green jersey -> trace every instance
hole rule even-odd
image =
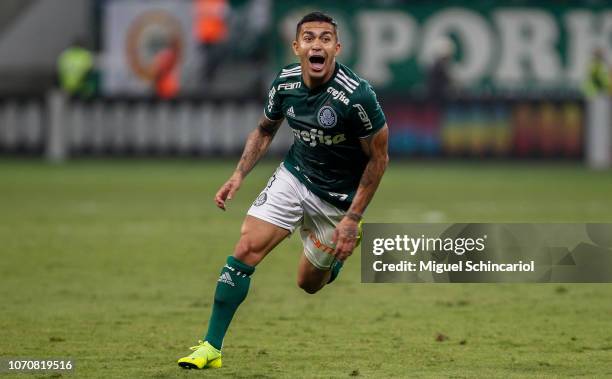
[[[310,90],[303,82],[300,65],[294,63],[283,68],[272,83],[264,113],[271,120],[279,120],[285,117],[294,134],[294,141],[283,162],[284,166],[315,194],[330,203],[344,210],[349,208],[368,160],[360,145],[360,139],[373,135],[385,125],[385,118],[374,92],[368,82],[360,78],[344,65],[337,63],[331,79],[322,85]]]

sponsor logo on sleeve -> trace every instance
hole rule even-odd
[[[365,130],[371,130],[373,126],[367,114],[367,113],[361,104],[354,104],[353,107],[357,108],[358,112],[358,115],[363,124],[365,128]]]
[[[274,103],[274,98],[276,93],[276,89],[273,87],[272,87],[269,92],[268,97],[268,101],[267,109],[271,114],[275,101]]]

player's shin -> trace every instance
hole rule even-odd
[[[217,284],[211,318],[209,322],[208,329],[205,339],[214,347],[221,350],[223,340],[235,312],[247,295],[250,283],[250,277],[256,269],[231,256],[229,256],[226,264],[221,271]]]

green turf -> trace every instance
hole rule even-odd
[[[338,281],[313,297],[300,291],[294,283],[301,242],[294,236],[272,253],[256,270],[248,299],[239,310],[225,343],[224,368],[214,371],[182,371],[174,361],[189,351],[185,348],[194,344],[206,326],[218,272],[234,245],[244,213],[275,167],[272,162],[258,166],[225,213],[215,209],[211,198],[233,168],[233,163],[213,161],[85,161],[55,167],[34,161],[0,161],[0,357],[71,357],[76,359],[78,377],[122,378],[153,377],[288,377],[321,378],[354,376],[376,378],[397,377],[508,378],[581,376],[587,378],[612,376],[612,285],[558,285],[360,284],[358,253],[347,263]],[[578,165],[405,163],[393,162],[366,218],[371,222],[511,221],[612,222],[612,174],[590,172]],[[437,342],[438,333],[449,338]]]

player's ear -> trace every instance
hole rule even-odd
[[[298,51],[298,43],[295,39],[292,43],[292,49],[294,53],[294,55],[299,56]]]
[[[342,50],[342,46],[340,42],[337,42],[336,45],[335,50],[336,56],[340,55],[340,54]]]

